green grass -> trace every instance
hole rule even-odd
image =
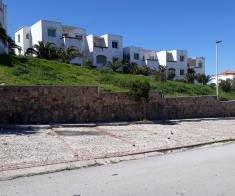
[[[99,85],[103,91],[108,92],[125,92],[129,90],[131,85],[131,82],[135,80],[147,80],[151,84],[151,88],[159,91],[163,91],[165,95],[172,96],[185,96],[208,95],[215,95],[215,89],[209,86],[187,84],[182,82],[174,81],[168,81],[165,83],[157,82],[154,77],[148,77],[139,75],[119,74],[107,71],[100,69],[89,69],[84,67],[80,67],[72,65],[60,63],[55,61],[50,61],[33,58],[17,57],[11,57],[12,66],[5,62],[9,59],[1,61],[5,63],[0,64],[0,84],[3,83],[9,85]],[[221,91],[221,100],[230,100],[235,99],[235,91],[227,93]]]

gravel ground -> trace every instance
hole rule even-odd
[[[87,127],[73,127],[30,129],[25,129],[21,127],[17,128],[4,128],[0,129],[0,172],[6,170],[17,165],[19,169],[21,165],[27,165],[34,166],[38,164],[47,164],[79,160],[84,160],[119,155],[123,155],[131,153],[136,153],[156,149],[169,148],[215,141],[227,139],[235,139],[235,119],[219,119],[217,120],[203,120],[181,121],[170,121],[152,124],[134,124],[122,126],[109,126]]]

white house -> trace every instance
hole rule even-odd
[[[131,46],[123,49],[124,55],[124,59],[129,62],[132,63],[134,63],[141,66],[147,66],[153,69],[157,69],[159,67],[159,63],[156,51],[146,50],[140,47]]]
[[[43,20],[41,20],[36,23],[30,27],[23,27],[17,30],[15,34],[15,41],[17,45],[21,46],[22,50],[20,54],[17,50],[16,53],[20,55],[24,55],[28,48],[32,47],[33,45],[38,44],[39,41],[43,41],[45,43],[53,43],[58,47],[60,47],[66,49],[71,46],[75,46],[82,54],[85,54],[86,40],[86,30],[82,28],[64,25],[62,23],[58,22]],[[83,59],[81,58],[75,58],[71,63],[77,64],[81,64],[83,63]]]
[[[218,78],[219,82],[220,80],[224,80],[231,79],[231,80],[235,79],[235,71],[229,70],[227,70],[223,72],[218,74]],[[211,83],[216,84],[217,84],[216,77],[217,76],[213,76],[211,82]]]
[[[188,68],[191,68],[195,70],[196,74],[205,74],[205,58],[203,57],[194,57],[192,58],[188,58],[187,62],[188,66]]]
[[[92,65],[98,67],[103,66],[110,62],[118,61],[122,61],[123,59],[123,37],[119,35],[106,34],[101,36],[88,35],[87,38],[87,48],[86,55],[89,60],[94,64]]]
[[[4,28],[7,32],[7,6],[2,2],[4,1],[0,0],[0,26]],[[0,51],[1,55],[3,53],[7,53],[8,51],[7,47],[4,46],[2,42],[0,42]]]
[[[187,61],[188,57],[187,52],[188,51],[182,50],[160,51],[148,50],[138,47],[131,46],[129,47],[124,48],[124,58],[130,62],[131,63],[135,63],[142,66],[147,66],[154,69],[158,69],[160,65],[163,66],[167,67],[168,70],[174,73],[175,73],[175,79],[184,79],[185,75],[187,72]]]

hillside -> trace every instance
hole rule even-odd
[[[130,87],[132,81],[137,80],[146,80],[150,82],[152,89],[159,90],[163,90],[165,95],[174,96],[182,96],[189,95],[187,96],[202,95],[215,95],[215,89],[209,86],[195,85],[187,84],[182,82],[172,81],[167,81],[166,83],[162,83],[155,80],[154,77],[149,77],[137,75],[119,74],[100,69],[92,69],[66,64],[61,63],[54,61],[50,61],[33,58],[16,57],[12,57],[11,62],[12,66],[5,62],[0,64],[0,84],[13,85],[99,85],[103,91],[108,91],[117,92],[128,91]],[[222,100],[228,100],[235,99],[235,92],[226,93],[221,91],[221,96]]]

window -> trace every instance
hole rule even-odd
[[[118,48],[118,42],[114,41],[112,43],[112,48]]]
[[[118,57],[114,57],[113,59],[113,63],[118,61],[120,59]]]
[[[149,56],[151,57],[148,59],[153,60],[155,59],[154,56]]]
[[[139,60],[139,53],[134,53],[134,60]]]
[[[185,71],[184,70],[180,70],[180,74],[181,76],[184,75]]]
[[[198,65],[199,68],[202,68],[203,66],[202,62],[199,62]]]
[[[18,34],[18,43],[20,43],[20,34]]]
[[[48,31],[48,36],[52,37],[56,37],[56,29],[49,28]]]
[[[26,37],[26,39],[30,39],[30,36],[27,32]]]
[[[184,62],[184,58],[186,58],[184,56],[180,56],[180,61],[183,62]]]

